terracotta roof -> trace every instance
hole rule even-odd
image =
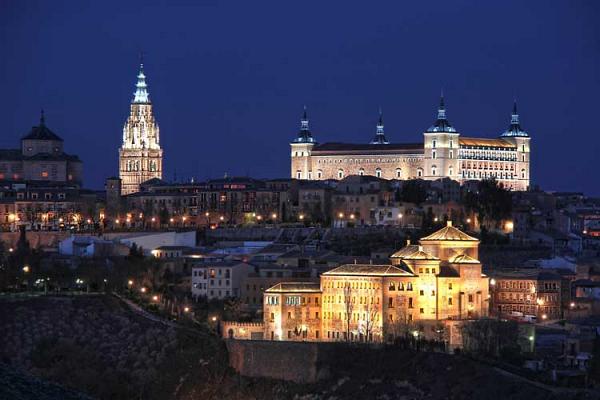
[[[516,146],[508,141],[501,139],[480,138],[476,138],[460,137],[459,140],[459,145],[462,146],[488,147],[505,148],[516,148]]]
[[[480,261],[469,256],[465,254],[458,254],[450,259],[449,262],[455,264],[476,264],[480,263]]]
[[[346,264],[321,274],[324,275],[346,275],[381,276],[412,276],[412,274],[396,266],[390,265],[359,264]]]
[[[264,292],[271,293],[295,292],[302,293],[316,293],[321,292],[320,283],[312,282],[282,282],[273,286]]]
[[[456,228],[451,225],[451,221],[448,221],[448,225],[430,235],[419,240],[424,241],[480,241],[475,238],[470,236]]]
[[[413,253],[419,251],[419,246],[417,245],[408,245],[393,253],[390,257],[391,258],[404,258]]]
[[[438,260],[440,259],[436,257],[419,249],[418,250],[418,251],[412,253],[404,257],[403,258],[403,259],[408,260]]]

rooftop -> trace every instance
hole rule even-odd
[[[412,274],[396,266],[390,265],[362,264],[345,264],[321,274],[326,276],[333,275],[350,275],[385,276],[412,276]]]
[[[321,293],[320,283],[312,282],[283,282],[275,285],[265,291],[267,293],[287,293],[291,292],[300,293]]]
[[[485,147],[500,148],[510,148],[515,149],[516,147],[515,145],[503,139],[480,138],[476,138],[462,137],[462,135],[459,139],[459,145],[462,146]]]
[[[317,145],[312,149],[312,155],[317,156],[339,153],[363,155],[370,155],[396,153],[423,154],[423,143],[392,143],[384,145],[374,144],[361,144],[345,143],[331,142]]]
[[[452,226],[452,221],[448,221],[447,226],[437,231],[430,235],[419,240],[422,241],[474,241],[478,242],[478,239],[470,236],[456,228]]]
[[[459,254],[452,257],[449,261],[450,263],[457,264],[476,264],[480,263],[480,261],[469,256],[465,254]]]

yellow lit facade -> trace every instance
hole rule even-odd
[[[281,283],[264,292],[264,338],[273,340],[370,341],[382,341],[402,334],[415,327],[479,318],[488,315],[489,303],[489,280],[482,272],[482,267],[477,258],[479,241],[453,227],[449,222],[448,226],[421,240],[419,245],[409,244],[391,256],[390,264],[381,265],[365,264],[346,264],[321,274],[320,283]]]

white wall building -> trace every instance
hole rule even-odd
[[[209,299],[223,299],[231,297],[236,298],[240,298],[240,291],[242,283],[250,273],[254,272],[254,266],[244,262],[235,260],[231,261],[225,261],[205,264],[192,267],[192,294],[193,298],[202,297]]]

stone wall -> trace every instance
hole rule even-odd
[[[269,378],[305,383],[316,382],[319,376],[318,365],[319,348],[324,344],[318,343],[296,342],[260,341],[226,340],[229,357],[229,363],[241,376]]]

